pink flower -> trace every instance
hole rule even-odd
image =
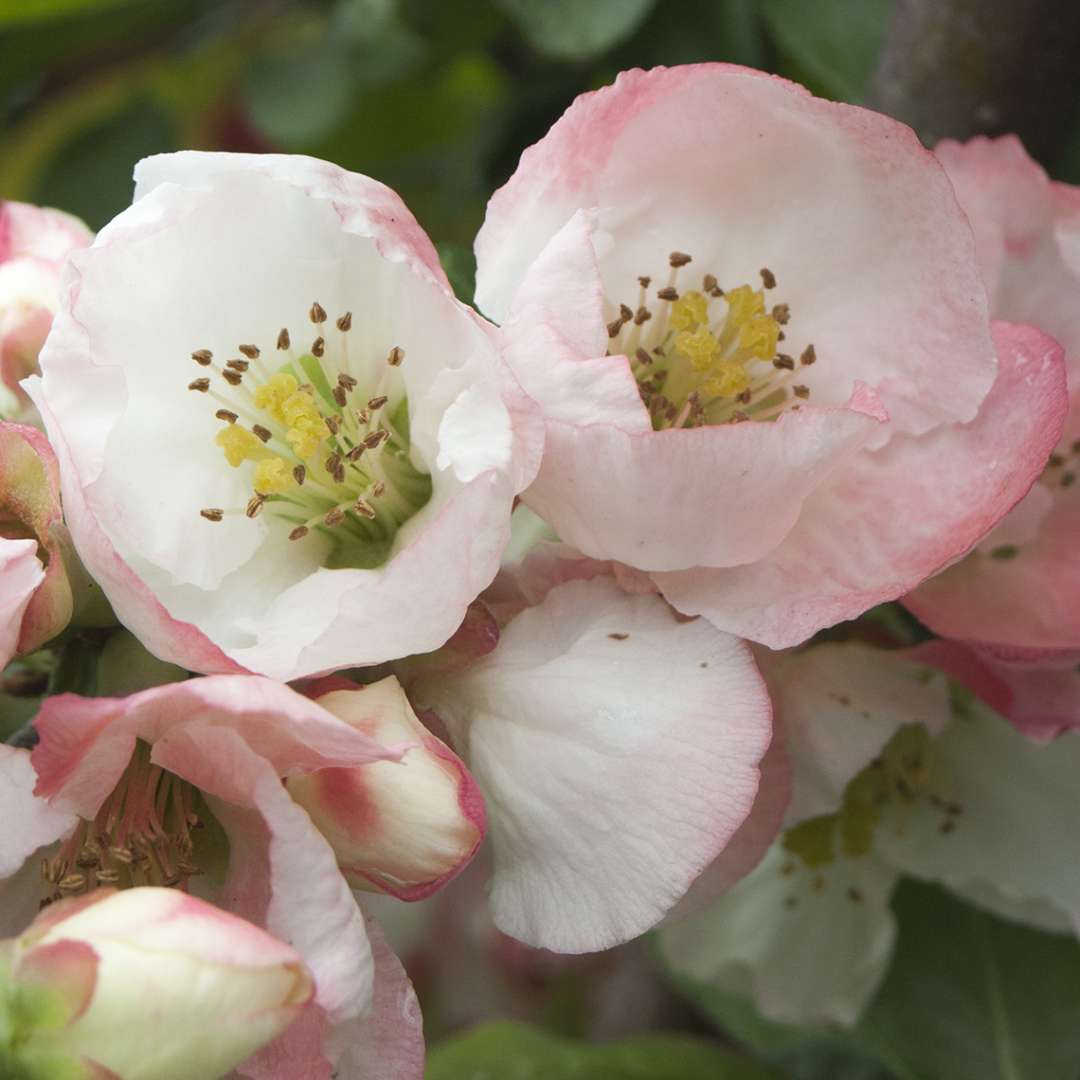
[[[371,770],[410,754],[414,742],[387,746],[363,730],[398,738],[377,716],[390,695],[384,691],[365,723],[353,697],[366,700],[372,689],[327,695],[326,708],[277,683],[257,677],[218,676],[165,685],[123,699],[48,697],[35,723],[41,740],[32,754],[4,747],[0,756],[0,807],[6,820],[21,821],[0,847],[0,878],[4,878],[4,931],[22,929],[45,889],[45,898],[77,895],[93,885],[169,884],[190,887],[295,947],[316,980],[315,1000],[296,1024],[240,1070],[253,1080],[290,1080],[297,1076],[327,1078],[336,1062],[341,1078],[415,1076],[420,1017],[396,959],[371,934],[338,866],[334,850],[282,782],[294,783],[319,770]],[[379,844],[377,828],[369,836],[370,865],[355,868],[375,882],[410,872],[406,837],[398,851]],[[344,1046],[382,1044],[384,1074],[345,1067]],[[369,803],[386,809],[385,789],[398,783],[373,770],[369,778]],[[420,835],[417,849],[426,856],[430,844]],[[337,708],[350,718],[348,723],[329,710]]]
[[[1028,322],[1053,335],[1065,348],[1071,404],[1064,430],[1038,480],[1026,497],[967,557],[905,598],[904,603],[937,634],[1004,649],[1015,657],[1017,650],[1080,650],[1080,404],[1080,312],[1075,301],[1080,290],[1080,189],[1051,182],[1014,136],[996,140],[976,139],[966,144],[944,141],[936,150],[974,227],[980,268],[990,296],[991,310],[996,317]]]
[[[0,199],[0,381],[7,393],[14,398],[12,411],[17,412],[29,404],[18,384],[22,378],[36,371],[38,355],[48,333],[57,304],[60,272],[67,254],[89,244],[94,236],[82,222],[68,213]]]
[[[34,393],[60,460],[65,511],[78,551],[124,621],[154,654],[195,671],[249,670],[288,679],[435,649],[454,632],[468,605],[496,573],[515,493],[534,475],[541,434],[533,409],[500,362],[490,327],[454,299],[430,242],[396,195],[375,181],[308,158],[185,153],[148,159],[136,168],[136,201],[73,259]]]
[[[29,653],[57,635],[69,624],[73,609],[72,589],[64,562],[71,542],[62,520],[58,469],[55,455],[45,437],[34,427],[0,421],[0,530],[4,535],[0,540],[0,666],[5,665],[15,653]]]
[[[129,1080],[214,1080],[286,1030],[312,998],[313,984],[297,952],[263,931],[200,900],[174,890],[144,887],[120,892],[102,888],[78,900],[68,900],[44,910],[9,946],[10,965],[4,1003],[12,1045],[0,1045],[0,1063],[26,1068],[26,1075],[82,1075]]]
[[[903,593],[963,553],[1024,495],[1057,439],[1066,407],[1060,350],[1038,330],[1001,324],[990,331],[969,228],[940,166],[905,126],[866,110],[816,99],[790,82],[737,67],[711,64],[623,73],[612,86],[581,97],[538,144],[526,151],[514,176],[493,198],[477,242],[479,306],[503,325],[505,357],[545,413],[547,439],[541,473],[523,498],[564,540],[595,558],[615,559],[645,571],[680,612],[705,615],[719,628],[776,647],[798,643],[820,629]]]
[[[661,596],[626,594],[604,564],[544,545],[517,567],[508,568],[484,595],[502,626],[498,631],[476,614],[443,652],[397,666],[419,715],[445,728],[487,799],[492,868],[490,899],[496,926],[524,943],[561,952],[600,951],[653,928],[676,905],[703,871],[733,879],[753,867],[779,826],[779,814],[764,841],[742,833],[759,791],[771,730],[770,701],[747,645],[699,619],[679,619]]]

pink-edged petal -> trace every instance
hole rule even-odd
[[[59,263],[71,250],[88,245],[94,236],[82,221],[67,212],[18,202],[0,200],[0,262],[27,256]]]
[[[561,538],[594,558],[611,558],[651,571],[671,571],[700,566],[729,567],[752,561],[779,544],[799,519],[804,503],[835,469],[873,439],[884,418],[866,392],[839,409],[810,407],[782,415],[775,423],[750,423],[679,430],[627,432],[608,424],[580,426],[550,420],[544,459],[539,476],[523,497],[529,506],[550,523]]]
[[[45,571],[37,555],[38,545],[35,539],[13,540],[0,538],[0,665],[5,666],[17,650],[25,614],[38,588],[44,580]]]
[[[92,946],[83,941],[63,939],[34,947],[19,957],[14,974],[21,988],[31,988],[50,993],[53,1002],[60,1005],[63,1014],[50,1017],[58,1028],[74,1022],[87,1010],[93,997],[98,973],[98,954]]]
[[[879,390],[896,425],[906,431],[923,431],[945,420],[971,420],[993,379],[994,362],[986,331],[985,293],[974,266],[972,234],[940,165],[903,124],[859,108],[817,99],[785,80],[721,63],[621,73],[614,85],[579,97],[542,140],[525,152],[512,179],[492,197],[477,243],[477,303],[490,317],[502,322],[533,261],[578,209],[596,210],[600,271],[609,301],[636,296],[636,275],[665,273],[668,251],[683,251],[726,284],[756,280],[760,266],[773,269],[802,333],[829,362],[815,378],[833,384],[831,402],[844,401],[857,377]],[[941,355],[949,355],[951,395],[938,395]]]
[[[374,993],[369,1014],[336,1032],[334,1039],[344,1047],[341,1057],[337,1060],[335,1076],[340,1080],[423,1080],[425,1056],[422,1017],[419,1002],[405,971],[373,918],[368,914],[365,921],[375,967]]]
[[[173,729],[155,744],[152,758],[161,767],[194,784],[209,797],[212,810],[230,837],[230,869],[219,900],[222,907],[264,928],[300,953],[316,980],[316,1002],[335,1023],[360,1015],[371,995],[371,958],[361,916],[331,851],[304,811],[289,798],[274,768],[234,731],[201,723],[192,723]]]
[[[1080,483],[1062,487],[1063,476],[1077,468],[1066,461],[1045,471],[1044,482],[1036,485],[1013,513],[1026,510],[1027,503],[1049,504],[1042,509],[1032,535],[992,535],[965,559],[932,578],[903,599],[904,604],[931,629],[945,637],[1000,647],[1035,650],[1080,648],[1080,546],[1075,541],[1080,532]],[[1080,435],[1080,388],[1073,393],[1064,445],[1068,454],[1073,440]]]
[[[702,873],[668,915],[665,925],[680,921],[705,910],[756,867],[781,832],[791,799],[791,766],[782,729],[777,717],[774,721],[772,741],[760,764],[760,783],[751,811],[719,856]]]
[[[69,694],[47,697],[35,722],[40,739],[32,758],[38,777],[37,795],[91,820],[127,765],[137,738],[152,744],[198,717],[202,727],[229,728],[280,777],[332,765],[357,765],[399,756],[400,751],[385,747],[286,686],[254,676],[213,676],[160,686],[123,698],[81,698]]]
[[[0,843],[0,882],[11,877],[36,850],[51,844],[68,833],[77,822],[72,814],[54,808],[33,793],[37,778],[29,751],[0,744],[0,821],[19,824],[15,827],[4,829]]]
[[[494,862],[491,898],[496,924],[528,944],[569,952],[595,951],[634,937],[657,923],[733,836],[749,814],[759,783],[759,764],[768,746],[771,710],[764,686],[746,646],[699,621],[679,622],[659,597],[627,596],[609,579],[564,583],[507,625],[496,651],[462,673],[410,687],[412,699],[435,710],[446,723],[487,798]]]
[[[856,616],[877,603],[897,598],[966,552],[1027,492],[1059,437],[1067,405],[1061,348],[1051,339],[1030,327],[995,324],[1000,373],[976,420],[967,425],[951,425],[924,436],[896,437],[880,451],[858,454],[836,471],[806,504],[797,526],[771,555],[747,567],[654,574],[654,578],[669,601],[686,614],[703,614],[720,628],[778,648],[799,643],[823,627]]]
[[[387,892],[407,901],[425,898],[457,875],[474,855],[486,829],[484,802],[474,780],[458,757],[419,722],[397,680],[392,675],[377,683],[348,690],[336,690],[319,697],[320,705],[385,747],[412,744],[399,761],[378,762],[354,768],[327,768],[291,778],[286,784],[290,795],[301,805],[333,848],[343,873],[353,886]]]
[[[206,186],[211,178],[226,173],[257,173],[292,184],[317,199],[330,202],[346,230],[357,235],[372,237],[383,255],[396,261],[406,261],[413,270],[419,270],[450,293],[451,289],[432,243],[398,195],[384,184],[365,176],[350,172],[328,162],[302,155],[222,153],[193,151],[154,155],[141,160],[135,168],[135,202],[144,197],[161,184],[175,184],[195,188]]]

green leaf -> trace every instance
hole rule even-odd
[[[437,249],[442,266],[458,299],[467,304],[471,304],[475,289],[476,262],[473,252],[468,246],[457,244],[438,244]]]
[[[793,61],[797,69],[790,73],[811,84],[814,89],[839,100],[858,101],[863,97],[882,45],[893,0],[762,0],[764,18],[779,49]]]
[[[893,901],[901,925],[894,962],[885,982],[857,1029],[857,1037],[904,1077],[933,1080],[1075,1080],[1080,1071],[1080,944],[1074,938],[1035,931],[991,916],[964,904],[938,887],[905,882]]]
[[[486,1024],[436,1047],[429,1056],[426,1080],[779,1080],[775,1072],[721,1050],[707,1042],[679,1036],[643,1036],[614,1044],[594,1046],[558,1038],[524,1025],[507,1022]]]
[[[504,0],[497,0],[500,7],[513,18],[530,44],[541,53],[558,59],[579,60],[600,54],[631,35],[642,24],[656,0]]]
[[[136,2],[146,3],[146,0],[0,0],[0,25],[27,22],[79,14],[100,9],[129,5]]]

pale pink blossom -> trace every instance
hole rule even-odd
[[[897,933],[889,899],[903,874],[938,883],[977,907],[1044,930],[1076,933],[1080,926],[1080,871],[1073,859],[1047,857],[1048,852],[1070,851],[1075,827],[1075,777],[1080,764],[1080,733],[1065,734],[1046,746],[1037,746],[979,702],[962,700],[920,650],[887,651],[852,642],[819,644],[798,652],[779,654],[764,666],[785,731],[794,775],[784,834],[757,867],[707,908],[660,932],[661,948],[669,964],[682,975],[725,992],[747,995],[765,1017],[787,1023],[831,1029],[855,1023],[889,968]]]
[[[12,1063],[0,1044],[0,1061],[22,1066],[32,1075],[75,1075],[81,1067],[87,1076],[135,1080],[215,1080],[280,1034],[298,1017],[313,995],[313,983],[297,952],[251,924],[194,897],[170,889],[145,887],[118,892],[106,888],[47,907],[15,940],[5,942],[8,968],[4,1007],[12,1006]]]
[[[719,628],[776,647],[798,643],[818,630],[902,594],[965,552],[1025,494],[1058,438],[1065,410],[1062,359],[1056,343],[1034,329],[1001,324],[991,332],[971,231],[942,168],[907,127],[863,109],[818,99],[785,80],[725,64],[624,72],[612,86],[580,97],[540,142],[525,152],[515,175],[492,199],[477,243],[479,307],[502,325],[506,360],[546,416],[546,446],[541,471],[523,498],[568,543],[597,559],[613,559],[646,572],[680,612],[704,615]]]
[[[60,272],[68,254],[89,244],[94,236],[80,220],[64,212],[17,202],[0,200],[0,382],[10,399],[3,409],[4,415],[21,413],[29,403],[24,391],[19,388],[19,381],[37,370],[38,355],[47,336],[58,301]]]
[[[191,153],[149,158],[136,168],[135,202],[72,260],[38,380],[31,387],[60,460],[66,516],[80,556],[106,592],[121,620],[160,658],[206,673],[248,670],[287,680],[430,650],[444,643],[497,570],[515,495],[535,474],[542,434],[535,411],[500,361],[490,326],[454,298],[431,244],[397,195],[375,181],[310,158]]]
[[[441,653],[397,666],[420,717],[446,731],[486,797],[492,870],[490,900],[496,926],[526,944],[566,953],[600,950],[633,938],[659,923],[707,868],[733,879],[753,867],[768,841],[739,839],[759,793],[771,732],[771,704],[747,644],[698,619],[679,619],[661,596],[627,594],[606,565],[558,547],[541,546],[519,566],[506,568],[482,599],[495,616],[475,610],[461,633]],[[734,845],[726,869],[715,869],[729,844]]]
[[[54,696],[47,699],[34,724],[41,739],[32,754],[4,746],[0,755],[0,797],[5,819],[21,821],[0,847],[5,932],[21,929],[41,898],[76,896],[96,884],[167,884],[191,889],[294,946],[315,979],[315,998],[294,1026],[239,1069],[249,1080],[290,1080],[297,1076],[328,1078],[336,1062],[343,1080],[421,1076],[415,1067],[421,1035],[419,1013],[396,960],[377,944],[373,951],[363,918],[330,844],[283,784],[324,769],[369,769],[408,756],[414,741],[383,743],[364,731],[355,705],[343,707],[350,721],[279,683],[251,676],[214,676],[165,685],[121,699]],[[355,1041],[389,1047],[383,1059],[344,1068],[346,1048]],[[399,869],[408,852],[393,851],[398,861],[381,865],[388,852],[375,843],[368,875],[376,881]],[[375,773],[369,786],[374,802],[380,805],[382,777]],[[378,1006],[388,995],[401,1006],[392,1010]],[[341,693],[327,696],[328,706],[341,706]],[[375,722],[369,726],[378,736],[387,729]],[[393,1023],[393,1030],[371,1029]]]
[[[935,632],[1015,655],[1017,651],[1080,650],[1080,425],[1080,189],[1052,182],[1028,155],[1015,135],[993,140],[978,137],[965,145],[945,140],[935,150],[954,185],[961,204],[974,226],[979,263],[995,317],[1029,323],[1054,336],[1064,346],[1070,395],[1069,413],[1064,430],[1038,480],[1020,504],[964,559],[905,598],[904,603]]]

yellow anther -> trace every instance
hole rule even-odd
[[[234,467],[238,467],[244,460],[259,460],[266,452],[261,441],[250,431],[238,424],[230,424],[219,431],[216,436],[216,442],[224,451],[227,461]]]
[[[739,348],[762,360],[771,360],[775,355],[778,342],[779,325],[771,315],[756,315],[740,325],[738,341]]]
[[[705,371],[710,368],[719,350],[719,344],[715,336],[705,327],[700,327],[695,330],[682,330],[676,335],[675,344],[677,351],[686,356],[696,371]]]
[[[710,377],[703,385],[705,392],[711,396],[725,398],[733,398],[747,389],[750,384],[750,379],[742,365],[736,362],[721,362],[713,368]]]
[[[321,422],[321,415],[312,397],[309,393],[299,390],[289,395],[282,403],[281,408],[283,421],[290,427],[296,426],[302,421]]]
[[[827,865],[835,861],[834,834],[838,815],[828,814],[808,819],[799,823],[788,830],[783,836],[782,843],[784,849],[799,857],[808,868],[815,868]]]
[[[256,406],[267,411],[274,419],[280,422],[286,422],[283,410],[283,405],[290,397],[296,393],[299,385],[298,380],[289,373],[280,372],[271,376],[267,382],[257,388],[254,395],[254,399]]]
[[[281,457],[271,456],[258,462],[255,469],[253,485],[256,492],[264,495],[279,494],[288,490],[294,483],[293,474],[288,464]]]
[[[742,285],[726,293],[725,298],[728,304],[727,327],[739,327],[744,323],[756,316],[764,313],[765,307],[764,295],[762,291],[754,291],[747,285]]]
[[[289,395],[281,404],[282,419],[289,427],[285,437],[300,459],[306,460],[316,453],[327,433],[326,424],[310,393],[297,390]]]
[[[708,300],[700,291],[690,291],[683,294],[672,306],[669,317],[671,326],[677,330],[688,330],[707,322]]]

